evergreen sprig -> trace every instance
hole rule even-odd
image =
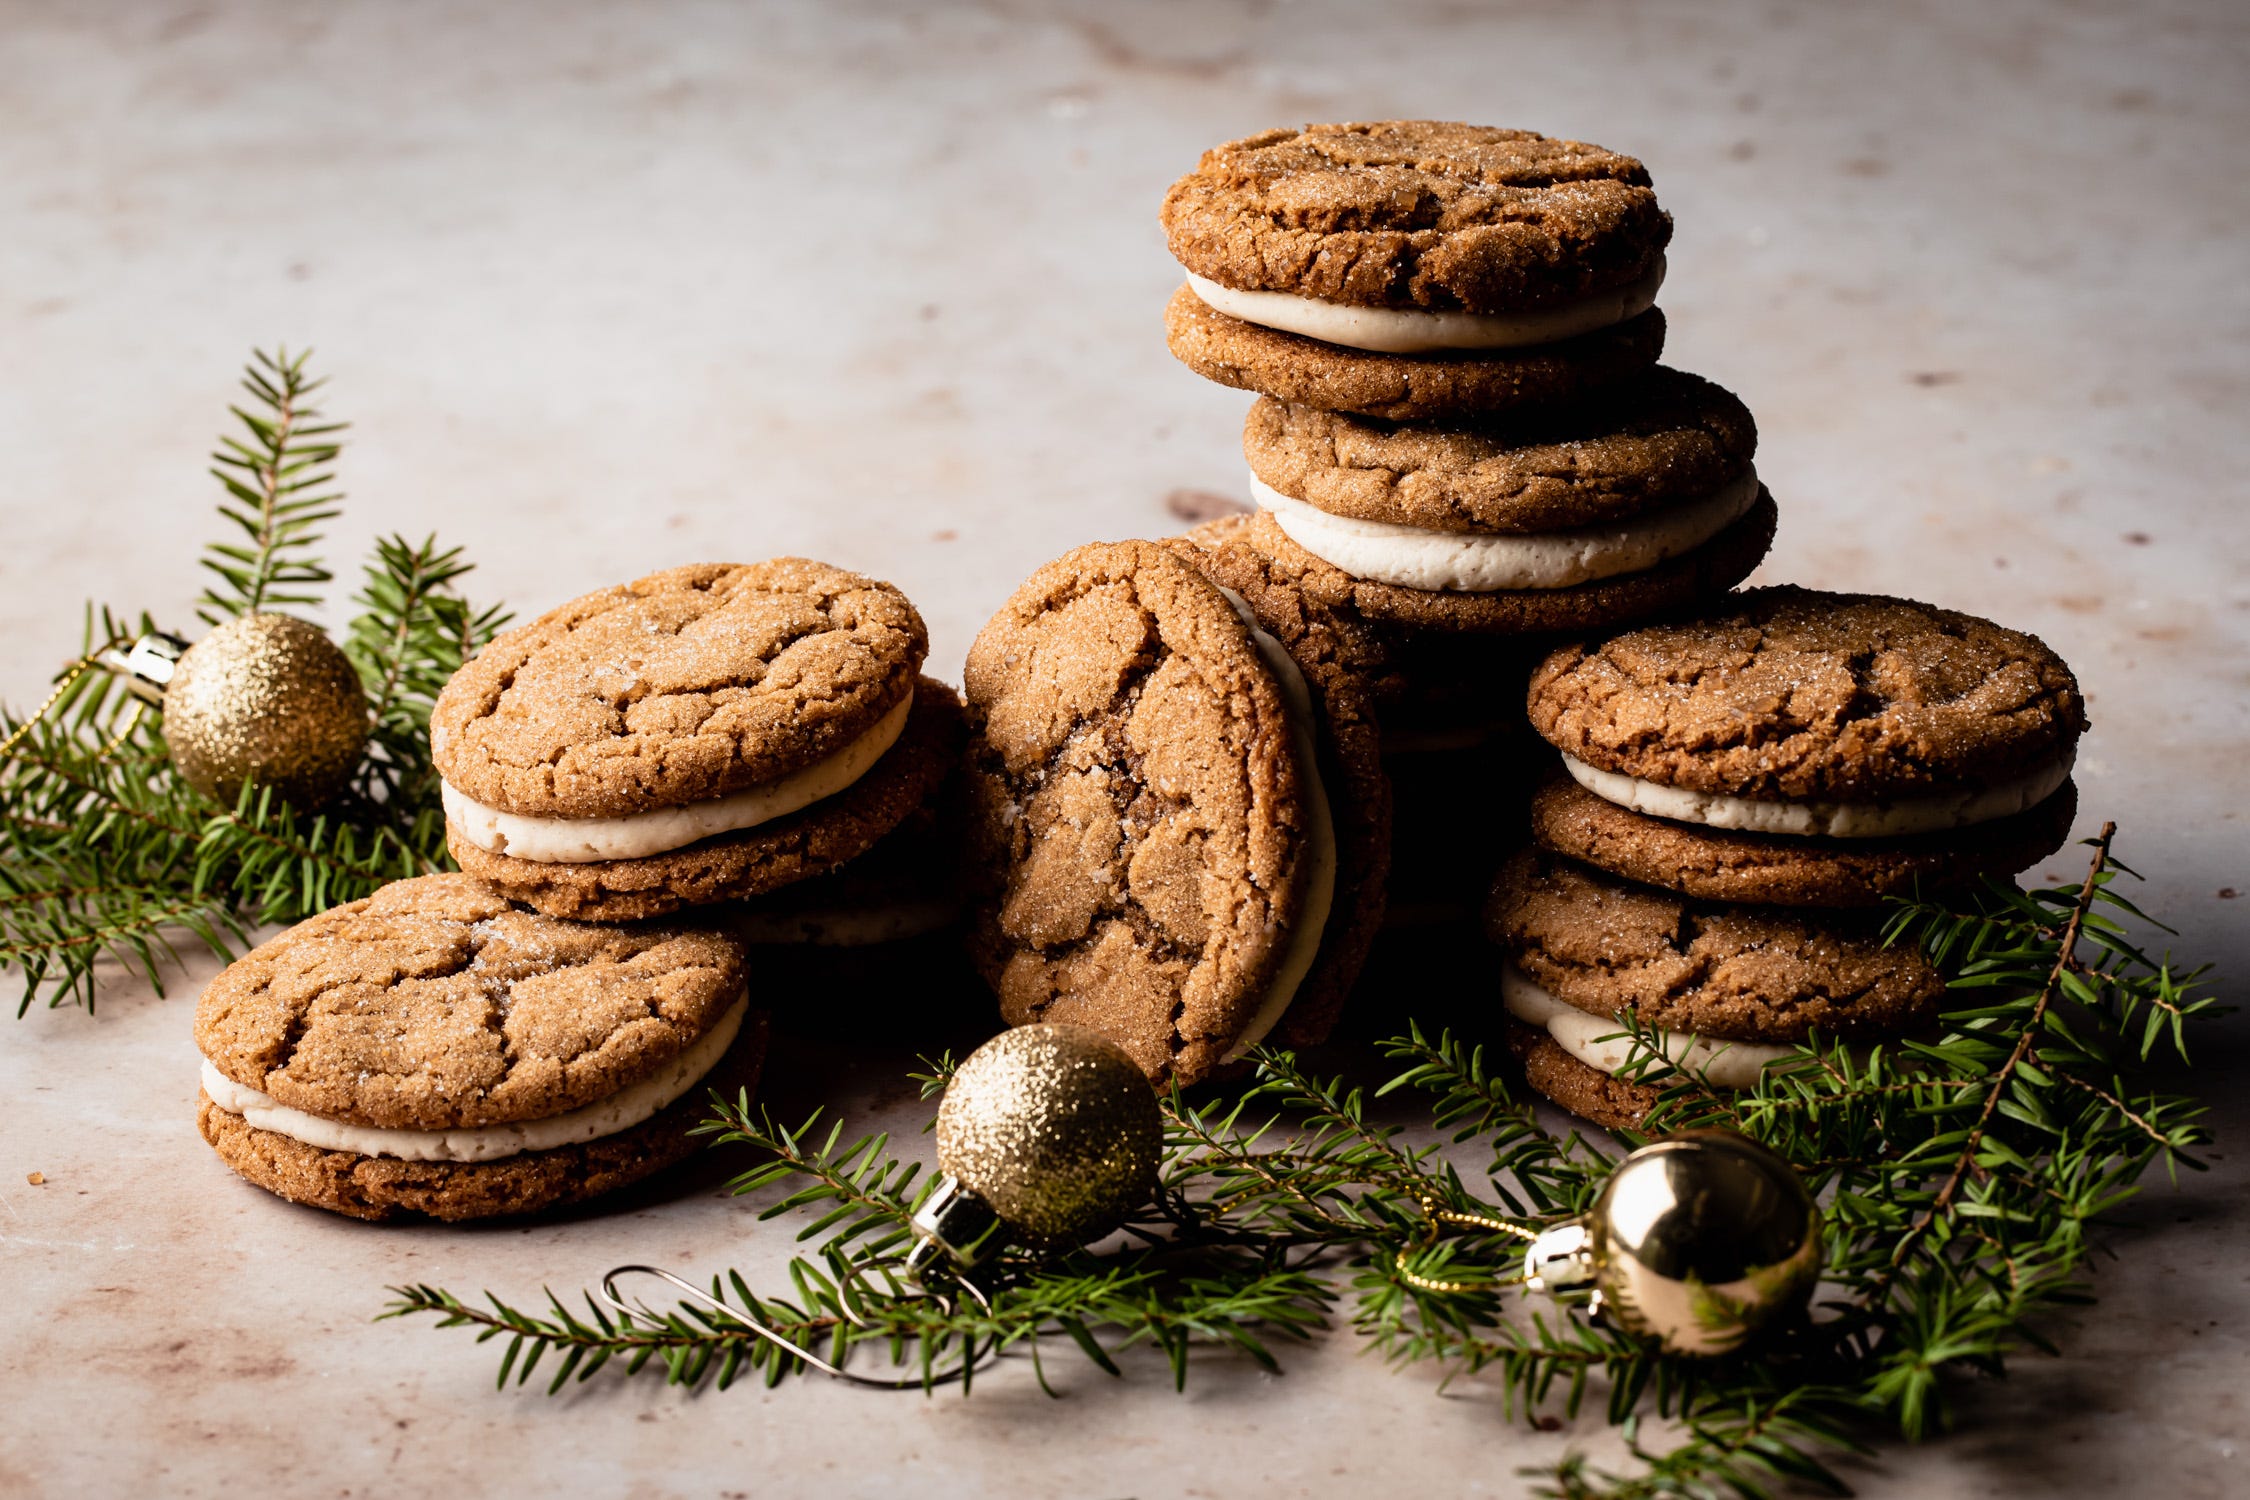
[[[339,515],[342,495],[334,489],[333,464],[340,451],[337,435],[347,424],[324,421],[309,400],[325,383],[304,373],[309,350],[290,357],[285,347],[271,355],[256,350],[241,383],[255,407],[229,406],[243,435],[222,434],[209,471],[227,491],[218,511],[242,533],[240,539],[209,543],[202,565],[218,579],[203,595],[197,612],[206,624],[284,605],[319,606],[318,588],[333,578],[315,555],[322,523]]]
[[[2216,1009],[2206,975],[2149,955],[2130,934],[2152,925],[2121,893],[2105,827],[2079,885],[2027,892],[1996,883],[1963,904],[1897,902],[1890,937],[1919,944],[1949,977],[1951,997],[1934,1037],[1860,1051],[1814,1037],[1748,1091],[1727,1092],[1669,1062],[1656,1032],[1626,1023],[1631,1073],[1660,1092],[1642,1133],[1553,1136],[1477,1044],[1415,1028],[1381,1046],[1398,1071],[1371,1092],[1264,1049],[1254,1081],[1231,1095],[1168,1096],[1162,1182],[1154,1205],[1109,1242],[1045,1259],[1011,1251],[976,1271],[977,1297],[934,1300],[895,1274],[928,1179],[881,1135],[848,1140],[838,1124],[782,1127],[741,1098],[722,1102],[704,1130],[757,1156],[730,1186],[766,1198],[762,1216],[807,1215],[788,1299],[758,1298],[738,1272],[713,1279],[711,1308],[573,1311],[551,1296],[544,1315],[427,1286],[395,1287],[385,1318],[419,1314],[507,1341],[503,1385],[560,1356],[550,1391],[619,1359],[688,1386],[752,1370],[772,1384],[808,1367],[757,1334],[766,1327],[837,1363],[867,1345],[856,1370],[890,1369],[932,1386],[967,1353],[1028,1355],[1044,1385],[1043,1351],[1067,1345],[1112,1375],[1125,1348],[1153,1346],[1183,1383],[1196,1347],[1232,1348],[1270,1367],[1276,1341],[1303,1342],[1340,1320],[1390,1362],[1495,1382],[1518,1415],[1574,1417],[1590,1402],[1624,1429],[1631,1465],[1612,1473],[1575,1454],[1541,1473],[1543,1492],[1576,1500],[1754,1500],[1789,1488],[1848,1493],[1832,1464],[1889,1434],[1918,1439],[1941,1426],[1962,1377],[2000,1375],[2018,1350],[2052,1348],[2046,1316],[2089,1297],[2090,1239],[2154,1166],[2196,1168],[2202,1108],[2154,1081],[2155,1066],[2186,1062],[2189,1025]],[[1671,1357],[1570,1309],[1526,1303],[1512,1290],[1520,1241],[1498,1229],[1439,1235],[1439,1214],[1498,1216],[1533,1229],[1586,1211],[1624,1146],[1688,1125],[1721,1125],[1764,1140],[1796,1164],[1823,1200],[1827,1274],[1811,1314],[1743,1352],[1706,1361]],[[951,1062],[940,1060],[924,1089],[941,1089]]]
[[[93,1005],[103,975],[116,968],[158,990],[188,944],[231,958],[259,924],[296,921],[397,878],[448,867],[436,776],[427,748],[428,713],[443,682],[506,621],[503,611],[471,607],[456,587],[469,568],[457,550],[391,536],[376,543],[342,646],[360,674],[370,702],[370,748],[349,790],[312,813],[296,810],[264,788],[248,787],[231,807],[211,803],[175,775],[161,734],[161,712],[137,699],[96,660],[157,627],[152,617],[88,606],[80,657],[58,674],[58,691],[40,712],[0,712],[0,963],[21,980],[19,1015],[36,1003]],[[331,574],[318,558],[321,525],[339,512],[333,476],[343,424],[323,420],[308,400],[321,386],[300,355],[259,353],[243,375],[251,403],[232,408],[242,435],[222,437],[213,465],[227,492],[218,509],[231,531],[203,560],[216,580],[198,604],[206,623],[277,606],[315,606]]]

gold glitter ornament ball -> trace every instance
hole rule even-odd
[[[360,759],[368,737],[367,704],[357,672],[343,652],[316,626],[278,613],[252,613],[221,624],[182,654],[163,693],[163,732],[175,768],[198,792],[231,805],[246,781],[269,787],[299,809],[316,806],[343,788]]]
[[[981,1046],[962,1063],[944,1092],[935,1127],[939,1165],[995,1211],[1021,1241],[1034,1247],[1076,1246],[1106,1235],[1153,1196],[1162,1150],[1162,1119],[1155,1096],[1139,1067],[1119,1045],[1084,1027],[1042,1024],[1013,1028]]]

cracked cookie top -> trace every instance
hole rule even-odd
[[[1647,1024],[1724,1040],[1782,1043],[1802,1041],[1812,1029],[1843,1040],[1892,1038],[1933,1021],[1945,987],[1941,977],[1913,946],[1884,947],[1876,917],[1839,913],[1813,915],[1774,908],[1709,904],[1617,880],[1535,850],[1522,850],[1502,868],[1486,908],[1486,930],[1532,981],[1566,1004],[1603,1017],[1633,1012]]]
[[[1277,491],[1334,514],[1437,531],[1468,533],[1533,533],[1631,519],[1675,503],[1706,496],[1745,473],[1756,447],[1755,421],[1740,401],[1715,383],[1666,367],[1659,367],[1599,398],[1525,416],[1443,426],[1394,424],[1265,398],[1253,405],[1245,421],[1244,452],[1256,477]]]
[[[924,623],[904,594],[886,583],[807,559],[783,558],[751,565],[701,564],[675,568],[574,600],[495,640],[450,680],[432,713],[432,755],[444,779],[471,798],[512,814],[565,818],[616,816],[721,797],[799,770],[844,748],[910,693],[928,646]]]
[[[281,1103],[327,1119],[374,1127],[441,1130],[535,1120],[591,1104],[637,1082],[692,1046],[745,991],[741,948],[728,938],[703,930],[594,926],[530,914],[470,875],[446,874],[401,881],[292,927],[232,964],[209,984],[197,1005],[196,1044],[220,1073]]]
[[[1981,788],[2009,780],[2072,746],[2087,726],[2083,703],[2071,670],[2036,637],[1969,615],[1899,598],[1831,593],[1786,586],[1745,591],[1699,619],[1648,626],[1553,652],[1534,670],[1527,698],[1532,725],[1551,745],[1598,769],[1693,792],[1767,799],[1864,801]]]
[[[1012,1026],[1041,1020],[1091,1025],[1123,1044],[1153,1080],[1206,1076],[1254,1017],[1304,899],[1309,874],[1302,856],[1309,823],[1282,692],[1235,608],[1185,560],[1153,541],[1083,546],[1033,573],[977,636],[966,662],[965,687],[971,726],[967,776],[974,867],[988,872],[971,948]]]
[[[1641,162],[1598,146],[1520,131],[1446,122],[1392,121],[1271,130],[1212,148],[1166,195],[1161,214],[1171,253],[1188,271],[1237,290],[1282,292],[1367,307],[1502,312],[1550,306],[1635,281],[1653,271],[1672,231]]]

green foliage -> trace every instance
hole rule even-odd
[[[21,977],[19,1015],[37,1001],[93,1006],[100,978],[112,966],[158,989],[186,943],[232,957],[257,924],[295,921],[398,878],[447,867],[437,778],[427,752],[428,712],[445,679],[506,621],[503,612],[467,605],[455,586],[468,567],[456,551],[394,537],[377,542],[343,645],[366,685],[371,709],[370,749],[349,792],[309,814],[254,786],[229,808],[208,802],[174,774],[161,734],[161,713],[128,693],[121,680],[87,662],[157,627],[146,613],[128,617],[88,606],[81,657],[59,674],[60,690],[42,712],[0,717],[0,963]],[[254,405],[232,408],[245,436],[222,438],[214,469],[227,488],[218,510],[240,538],[213,545],[203,563],[216,576],[198,611],[207,623],[260,608],[316,605],[331,575],[317,558],[321,524],[338,513],[332,476],[342,424],[326,422],[306,402],[322,383],[305,375],[305,355],[258,354],[243,379]]]
[[[1386,1361],[1494,1382],[1521,1417],[1572,1417],[1591,1407],[1625,1429],[1632,1465],[1609,1473],[1574,1455],[1543,1473],[1544,1492],[1577,1500],[1742,1500],[1794,1489],[1847,1492],[1830,1464],[1890,1432],[1913,1439],[1940,1427],[1961,1377],[2000,1375],[2016,1351],[2048,1348],[2044,1316],[2087,1297],[2088,1230],[2128,1198],[2150,1166],[2195,1167],[2200,1107],[2151,1084],[2151,1063],[2185,1061],[2188,1024],[2216,1008],[2199,972],[2183,974],[2134,945],[2105,830],[2079,887],[2027,892],[1996,884],[1961,909],[1901,902],[1891,936],[1921,944],[1950,976],[1953,999],[1934,1038],[1859,1052],[1814,1038],[1752,1090],[1733,1094],[1670,1066],[1655,1034],[1632,1026],[1633,1072],[1662,1091],[1644,1133],[1717,1124],[1761,1138],[1794,1161],[1823,1198],[1828,1274],[1812,1314],[1744,1353],[1699,1361],[1666,1356],[1573,1310],[1524,1302],[1511,1291],[1518,1239],[1482,1228],[1440,1237],[1438,1215],[1500,1216],[1534,1228],[1583,1212],[1621,1152],[1607,1136],[1551,1135],[1477,1045],[1414,1028],[1381,1046],[1397,1072],[1371,1093],[1268,1049],[1251,1084],[1230,1096],[1169,1096],[1161,1189],[1146,1212],[1110,1242],[1046,1259],[1010,1251],[975,1271],[976,1296],[935,1299],[896,1276],[912,1213],[931,1183],[880,1135],[848,1141],[839,1125],[782,1127],[741,1099],[721,1102],[705,1131],[756,1154],[731,1188],[765,1198],[762,1216],[805,1215],[789,1298],[758,1298],[737,1272],[711,1284],[726,1312],[698,1308],[522,1312],[495,1298],[472,1306],[433,1286],[396,1287],[386,1317],[422,1314],[508,1342],[501,1383],[561,1357],[550,1390],[619,1358],[690,1386],[751,1370],[771,1385],[808,1367],[755,1332],[766,1327],[837,1363],[869,1344],[854,1372],[885,1369],[932,1387],[968,1355],[1028,1354],[1044,1384],[1043,1352],[1067,1346],[1114,1376],[1124,1349],[1154,1347],[1183,1384],[1197,1347],[1233,1349],[1270,1368],[1277,1344],[1302,1342],[1340,1320]],[[950,1058],[923,1079],[926,1094],[942,1090]],[[1389,1119],[1412,1100],[1411,1125]]]
[[[256,350],[241,383],[258,410],[229,406],[244,435],[222,434],[209,471],[227,491],[218,511],[241,533],[240,539],[210,543],[202,565],[218,579],[203,595],[197,612],[206,624],[284,605],[317,606],[322,600],[317,588],[333,579],[314,554],[321,524],[339,514],[342,495],[333,489],[333,464],[341,448],[334,436],[347,424],[324,422],[309,400],[325,382],[308,378],[303,370],[310,351],[290,357],[284,348],[271,355]]]

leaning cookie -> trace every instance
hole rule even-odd
[[[528,913],[469,875],[452,874],[403,881],[290,928],[221,972],[198,1001],[195,1039],[204,1056],[198,1127],[223,1160],[243,1177],[289,1200],[372,1221],[411,1213],[452,1220],[523,1214],[597,1197],[689,1155],[706,1090],[754,1087],[764,1047],[764,1017],[748,1005],[740,946],[710,930],[587,926]]]
[[[1975,828],[2034,810],[2064,788],[2087,717],[2070,669],[2037,638],[1964,614],[1904,599],[1778,587],[1749,591],[1699,619],[1644,627],[1552,653],[1534,672],[1526,699],[1533,728],[1560,752],[1571,778],[1602,799],[1653,817],[1720,830],[1801,838],[1887,839]]]
[[[1266,399],[1252,406],[1243,433],[1252,498],[1258,506],[1257,545],[1302,567],[1308,558],[1348,578],[1357,609],[1392,626],[1470,632],[1581,630],[1631,620],[1731,586],[1756,565],[1770,539],[1775,513],[1752,465],[1757,433],[1749,412],[1728,391],[1696,377],[1659,366],[1597,401],[1467,425],[1398,425]]]
[[[1297,577],[1247,545],[1237,529],[1223,523],[1197,528],[1171,544],[1244,610],[1270,660],[1269,640],[1287,654],[1288,666],[1278,666],[1285,679],[1291,667],[1309,692],[1321,789],[1327,797],[1336,846],[1336,874],[1330,914],[1311,968],[1271,1035],[1287,1046],[1311,1045],[1328,1037],[1385,917],[1394,823],[1392,789],[1384,764],[1376,708],[1388,662],[1378,636],[1351,613],[1331,608],[1299,587]]]
[[[464,867],[550,914],[600,920],[633,919],[760,892],[819,874],[863,852],[922,801],[951,760],[950,690],[917,677],[927,638],[914,607],[891,585],[801,558],[678,568],[580,598],[498,638],[451,680],[432,713],[432,756],[443,778],[450,848]]]
[[[970,948],[1011,1026],[1044,1020],[1092,1026],[1121,1043],[1155,1083],[1205,1079],[1280,1027],[1298,992],[1326,993],[1317,971],[1332,914],[1338,915],[1340,826],[1323,781],[1312,690],[1286,650],[1183,556],[1159,542],[1083,546],[1033,573],[978,635],[966,662],[972,864],[983,876]]]
[[[1688,901],[1674,894],[1635,886],[1536,850],[1524,850],[1502,867],[1486,909],[1486,932],[1507,954],[1500,992],[1509,1017],[1539,1031],[1583,1067],[1612,1077],[1631,1064],[1636,1050],[1618,1023],[1626,1015],[1662,1033],[1661,1046],[1674,1065],[1720,1088],[1744,1089],[1816,1032],[1834,1042],[1875,1043],[1915,1034],[1934,1021],[1945,983],[1915,948],[1885,946],[1879,924],[1867,916]],[[1550,1079],[1573,1073],[1548,1056]],[[1626,1096],[1605,1087],[1601,1095],[1613,1107]]]
[[[1961,829],[1886,838],[1822,839],[1739,832],[1653,817],[1599,797],[1558,772],[1541,784],[1530,801],[1530,835],[1541,848],[1627,879],[1703,899],[1803,907],[1844,908],[1880,906],[1889,897],[1942,894],[1985,878],[2007,878],[2035,866],[2065,844],[2078,806],[2072,781],[2025,811]]]

